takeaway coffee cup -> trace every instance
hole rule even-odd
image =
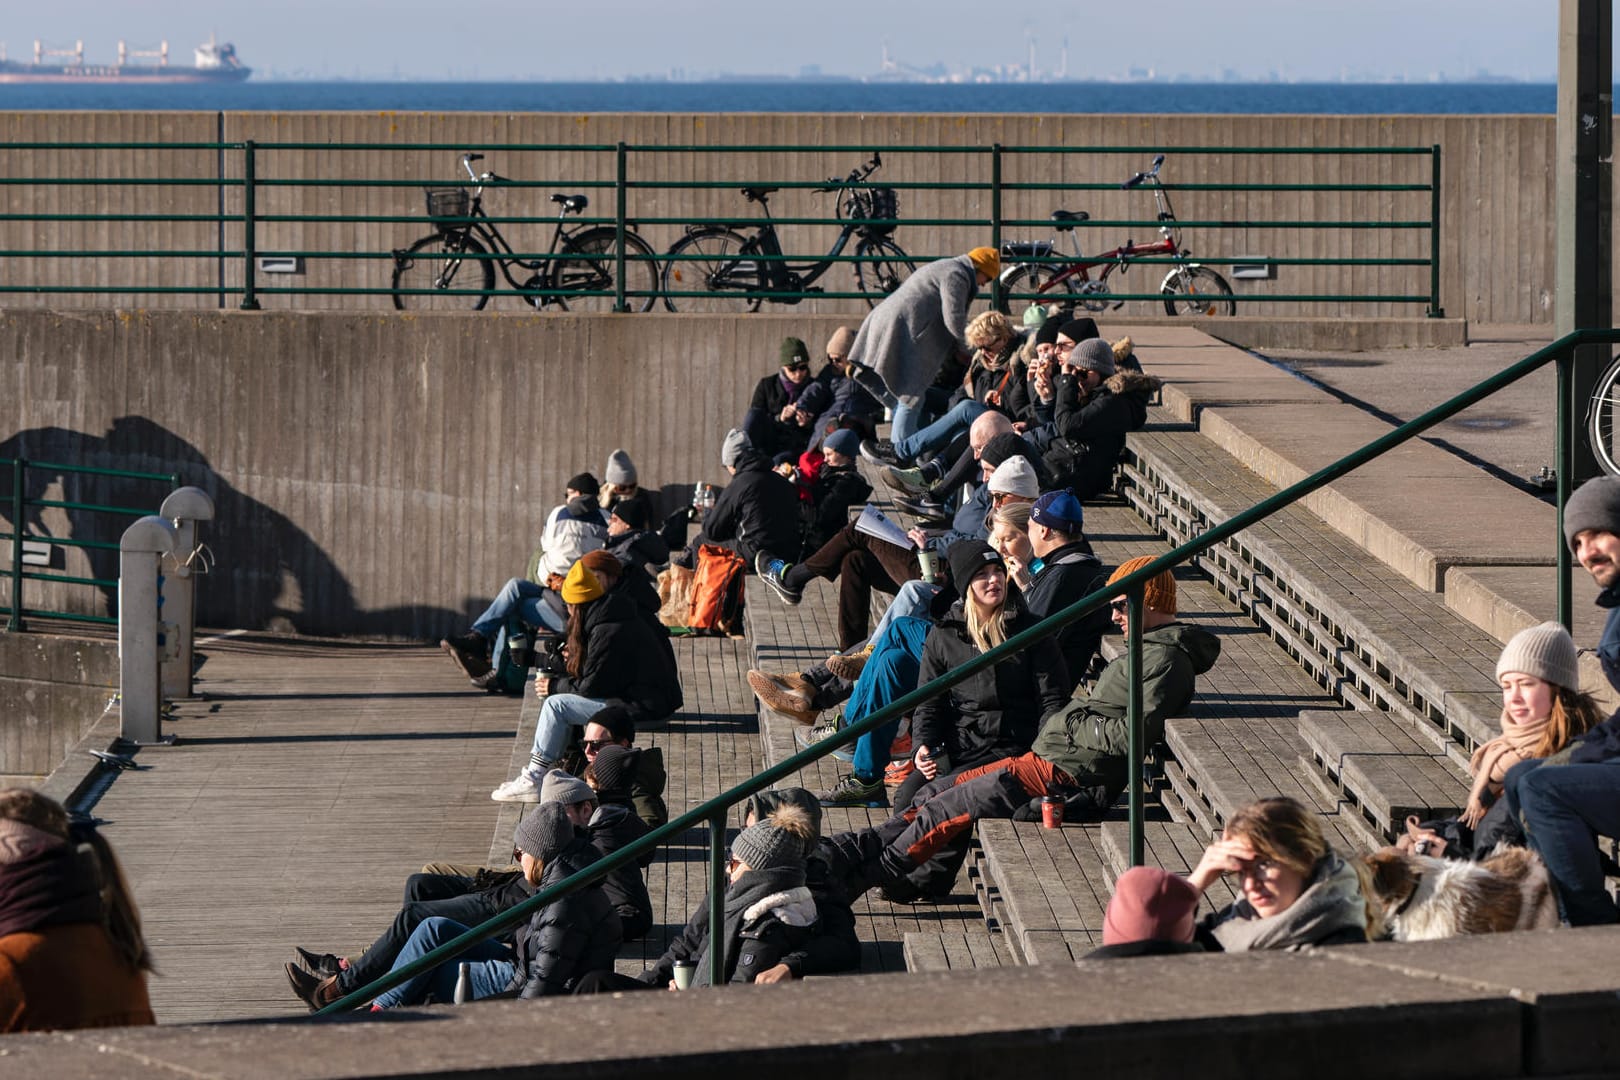
[[[1050,829],[1056,829],[1063,825],[1065,805],[1062,796],[1048,795],[1043,797],[1041,806],[1043,827]]]
[[[691,986],[695,970],[695,962],[688,960],[682,960],[674,962],[673,971],[673,981],[678,990],[685,990]]]
[[[938,579],[938,554],[930,550],[919,550],[918,559],[921,579],[926,583],[936,583]]]

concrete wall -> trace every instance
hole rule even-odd
[[[1000,145],[1164,147],[1172,154],[1164,174],[1171,183],[1428,183],[1428,157],[1301,156],[1176,153],[1176,147],[1443,147],[1442,295],[1447,314],[1477,322],[1549,322],[1553,267],[1553,118],[1549,116],[1043,116],[307,114],[19,114],[0,115],[0,176],[240,179],[243,155],[209,150],[43,151],[6,149],[4,142],[243,140],[306,144],[312,149],[260,150],[256,175],[264,182],[363,181],[396,186],[264,186],[258,193],[260,215],[383,215],[414,219],[400,222],[264,222],[257,233],[260,251],[338,251],[343,257],[310,260],[305,276],[260,281],[322,288],[387,287],[390,251],[426,232],[420,184],[456,178],[455,149],[364,151],[333,149],[331,143],[485,146],[507,143],[571,146],[844,145],[847,151],[718,155],[638,152],[629,156],[630,214],[660,253],[681,235],[680,222],[703,216],[754,216],[735,188],[744,183],[815,180],[848,172],[869,146],[918,148],[887,151],[880,181],[979,184],[990,180],[989,156],[949,153],[946,148]],[[0,222],[4,250],[187,250],[188,257],[0,259],[0,285],[239,285],[242,261],[215,255],[241,249],[240,227],[208,223]],[[1116,188],[1149,157],[1147,150],[1128,154],[1004,156],[1005,184],[1097,184],[1096,191],[1012,190],[1004,199],[1004,219],[1043,219],[1057,204],[1110,220],[1152,218],[1151,196]],[[1174,197],[1182,220],[1427,220],[1428,193],[1184,191]],[[1196,254],[1342,258],[1428,256],[1427,230],[1314,230],[1237,226],[1188,229],[1184,241]],[[10,213],[240,214],[241,188],[203,185],[11,186],[0,197]],[[490,151],[485,165],[506,176],[542,185],[491,195],[490,213],[550,216],[550,191],[585,191],[593,197],[592,213],[612,214],[611,190],[584,186],[615,177],[613,153],[579,149],[555,152]],[[1275,282],[1244,282],[1240,293],[1428,293],[1427,267],[1282,267]],[[0,294],[0,306],[234,306],[235,298],[110,291],[102,294]],[[902,216],[913,221],[990,217],[987,191],[901,191]],[[988,240],[986,227],[907,225],[894,238],[915,256],[955,253]],[[1308,304],[1246,306],[1257,315],[1422,315],[1424,306]],[[266,307],[352,310],[388,307],[387,296],[264,296]],[[782,191],[772,206],[780,217],[829,215],[831,200],[802,191]],[[784,243],[793,254],[818,255],[830,247],[832,229],[787,225]],[[1086,250],[1104,250],[1152,231],[1110,226],[1081,231]],[[543,249],[550,228],[532,223],[505,229],[519,248]],[[1151,293],[1162,274],[1149,271],[1117,283]],[[815,301],[802,310],[858,310],[858,302]],[[850,271],[837,268],[823,282],[832,289],[850,288]],[[657,184],[716,181],[720,188],[691,190]],[[1008,235],[1046,236],[1044,227],[1008,229]]]
[[[78,639],[55,635],[0,633],[0,694],[0,777],[41,779],[61,763],[69,748],[79,741],[103,713],[111,696],[117,691],[119,676],[116,641],[104,639]]]
[[[775,371],[781,336],[801,334],[819,351],[838,319],[789,317],[441,316],[152,311],[60,313],[14,311],[0,319],[0,388],[0,456],[177,473],[215,498],[218,520],[200,530],[218,565],[198,582],[201,625],[421,638],[464,626],[508,577],[522,574],[548,510],[560,501],[565,479],[584,468],[601,475],[609,452],[625,447],[648,487],[720,480],[719,438],[744,412],[756,379]],[[93,481],[44,471],[36,478],[35,497],[157,507],[166,485]],[[126,522],[52,510],[30,525],[30,532],[116,541]],[[87,588],[50,587],[26,583],[26,606],[105,613],[110,598]],[[59,573],[115,578],[117,554],[72,551],[58,562]],[[0,476],[0,522],[5,520],[10,476]]]

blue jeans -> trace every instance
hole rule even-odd
[[[1596,836],[1620,836],[1620,761],[1585,764],[1558,764],[1545,766],[1541,760],[1531,760],[1512,767],[1504,781],[1510,808],[1519,812],[1531,846],[1544,860],[1557,893],[1561,915],[1572,926],[1608,924],[1620,920],[1620,914],[1605,889]]]
[[[543,628],[561,634],[566,626],[566,616],[561,616],[541,599],[546,590],[543,586],[527,580],[515,578],[508,580],[490,606],[472,625],[472,629],[488,640],[493,639],[494,656],[499,657],[506,644],[508,629],[517,621],[532,627]]]
[[[974,421],[987,410],[986,406],[970,398],[964,398],[937,420],[906,438],[895,435],[892,440],[897,457],[903,460],[912,461],[933,455],[947,446],[957,435],[968,431]],[[893,429],[898,432],[899,424],[897,419]]]
[[[434,1002],[452,1003],[461,963],[469,963],[470,999],[490,997],[504,990],[511,981],[515,970],[511,950],[493,941],[485,941],[477,944],[459,956],[419,974],[376,998],[374,1004],[384,1009]],[[466,932],[470,927],[450,919],[433,917],[419,924],[396,958],[392,969],[398,969]]]
[[[930,620],[930,606],[942,587],[917,580],[905,582],[888,606],[869,636],[868,641],[876,642],[895,619],[907,617]]]
[[[853,724],[917,688],[924,642],[933,624],[925,619],[902,617],[893,619],[882,633],[873,639],[873,650],[856,683],[844,711],[846,723]],[[868,783],[880,780],[889,761],[889,752],[901,721],[896,718],[859,738],[855,745],[852,771],[856,777]]]
[[[533,754],[548,762],[558,762],[567,748],[572,727],[582,727],[607,704],[605,699],[594,699],[574,694],[561,693],[548,695],[541,708],[532,748]]]

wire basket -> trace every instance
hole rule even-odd
[[[464,188],[434,189],[430,188],[425,190],[428,215],[441,230],[451,231],[466,228],[465,220],[458,221],[449,219],[464,219],[468,217],[471,203],[470,193]]]
[[[896,189],[887,187],[853,189],[847,197],[846,208],[849,218],[854,222],[869,223],[863,231],[868,234],[885,235],[894,231],[897,226],[893,222],[899,218],[898,196]]]

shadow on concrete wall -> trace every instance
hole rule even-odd
[[[180,482],[205,489],[215,501],[216,519],[199,530],[216,563],[199,588],[198,624],[213,627],[272,630],[314,634],[359,634],[400,638],[432,637],[465,623],[464,613],[423,604],[367,611],[357,605],[349,580],[315,540],[286,516],[241,492],[216,473],[198,448],[144,417],[118,417],[104,435],[94,435],[58,427],[30,428],[0,442],[0,458],[180,475]],[[58,484],[61,502],[157,509],[170,489],[168,482],[108,478],[33,466],[26,472],[25,497],[39,499]],[[73,509],[61,510],[33,507],[25,510],[24,531],[32,535],[116,543],[133,517]],[[110,580],[118,576],[117,550],[83,549],[93,577]],[[12,474],[0,469],[0,517],[11,531]],[[116,614],[116,588],[100,587],[102,613]],[[56,554],[52,565],[60,572],[64,556]]]

